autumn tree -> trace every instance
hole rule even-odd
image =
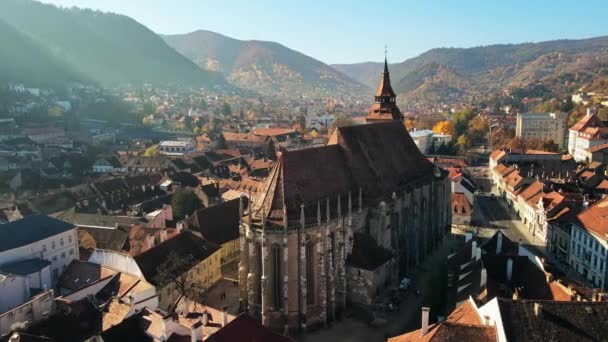
[[[463,153],[466,153],[471,146],[472,143],[471,142],[470,138],[465,135],[460,135],[462,136],[459,136],[456,143],[460,149]]]
[[[453,135],[454,133],[454,125],[452,121],[446,120],[445,121],[441,121],[434,125],[433,129],[432,129],[434,133],[440,134]]]
[[[158,147],[159,146],[154,145],[146,149],[146,150],[144,153],[144,157],[157,157],[160,155],[160,151]]]
[[[175,220],[180,220],[192,214],[196,210],[202,207],[201,201],[192,189],[183,189],[177,191],[173,194],[171,202],[173,213]]]

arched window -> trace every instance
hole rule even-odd
[[[280,246],[276,244],[274,244],[271,249],[272,270],[273,274],[272,282],[273,304],[274,308],[278,310],[282,307],[283,303],[283,285],[282,254],[282,250]]]
[[[314,243],[310,240],[306,245],[306,274],[307,300],[307,304],[311,305],[315,303],[315,277],[314,270]]]

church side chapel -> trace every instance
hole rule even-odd
[[[337,128],[326,146],[279,152],[277,160],[250,210],[244,211],[241,204],[239,283],[242,303],[252,316],[260,319],[263,325],[285,332],[304,331],[327,324],[339,317],[349,303],[370,304],[379,293],[391,287],[397,287],[401,278],[420,263],[450,231],[450,182],[446,173],[435,166],[422,155],[404,127],[402,114],[396,104],[396,95],[391,86],[387,60],[365,124]]]

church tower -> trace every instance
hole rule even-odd
[[[380,81],[375,96],[375,100],[368,112],[368,115],[366,119],[367,122],[372,122],[396,120],[402,120],[403,116],[396,103],[396,95],[392,88],[389,75],[387,59],[385,58],[384,69],[381,75]]]

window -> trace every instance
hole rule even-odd
[[[42,247],[42,251],[43,253],[47,251],[47,249],[46,244],[43,244]]]
[[[314,268],[314,255],[313,257],[314,249],[314,243],[310,240],[306,245],[305,251],[306,253],[305,258],[306,256],[306,276],[307,298],[307,304],[311,305],[315,303],[315,295],[314,291],[315,287]]]
[[[57,257],[55,254],[52,258],[52,261],[57,261]]]
[[[53,251],[56,247],[55,241],[52,241],[51,244],[51,249],[53,249]]]
[[[61,253],[61,258],[64,259],[65,259],[66,255],[66,253],[64,252]]]
[[[64,240],[62,237],[60,240],[60,246],[63,247],[64,245]]]
[[[71,244],[73,240],[71,235],[70,237],[69,235],[68,239],[68,243]]]
[[[276,243],[272,247],[272,260],[273,282],[273,305],[275,309],[281,308],[283,304],[283,286],[282,263],[282,249]]]
[[[69,255],[71,256],[74,255],[74,249],[70,249],[69,251]]]

